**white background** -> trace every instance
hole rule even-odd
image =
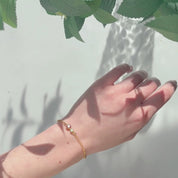
[[[0,153],[3,153],[32,137],[54,123],[59,118],[64,116],[76,100],[89,86],[96,78],[102,75],[111,68],[123,62],[131,63],[135,69],[146,69],[150,75],[159,77],[162,83],[170,79],[178,79],[178,43],[173,42],[166,39],[160,35],[142,27],[134,26],[133,22],[123,20],[120,16],[117,24],[104,28],[93,18],[88,19],[83,28],[81,34],[85,42],[84,44],[74,39],[65,40],[62,20],[58,17],[48,16],[37,0],[17,0],[18,29],[13,29],[7,26],[5,30],[0,32],[0,141]],[[175,178],[178,174],[178,117],[177,113],[178,103],[178,94],[176,93],[166,106],[163,107],[158,113],[151,124],[140,133],[133,141],[129,142],[110,150],[91,156],[61,173],[58,177],[67,178],[81,177],[84,178],[97,177],[109,178]]]

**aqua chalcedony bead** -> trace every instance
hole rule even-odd
[[[71,128],[70,131],[72,133],[75,131]]]

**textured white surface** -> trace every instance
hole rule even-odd
[[[142,27],[136,27],[130,22],[125,22],[121,20],[115,25],[109,26],[105,29],[92,18],[86,24],[82,31],[82,35],[86,43],[81,43],[74,39],[69,40],[65,40],[64,35],[62,22],[59,18],[47,15],[40,5],[38,1],[18,0],[18,29],[12,29],[6,26],[6,30],[0,33],[0,137],[0,154],[32,137],[37,133],[54,123],[57,118],[64,116],[71,106],[76,100],[95,79],[116,65],[122,62],[128,62],[134,65],[134,69],[146,69],[149,73],[159,77],[163,83],[170,79],[178,79],[178,44],[168,40],[158,34],[154,36],[152,32]],[[150,126],[142,131],[134,140],[111,150],[91,156],[87,159],[61,173],[59,177],[66,178],[81,178],[101,177],[106,178],[110,177],[115,178],[173,178],[177,177],[178,173],[177,167],[178,163],[177,148],[178,150],[178,117],[176,112],[178,105],[178,94],[176,93],[172,100],[159,112]]]
[[[62,21],[59,17],[49,16],[41,6],[39,2],[34,0],[28,1],[18,1],[17,5],[18,21],[18,29],[13,29],[7,26],[5,31],[0,32],[0,47],[1,51],[0,64],[0,79],[1,83],[0,88],[0,111],[1,123],[2,122],[0,131],[1,135],[5,134],[3,138],[3,143],[0,149],[1,153],[5,151],[9,148],[9,142],[12,142],[12,135],[15,129],[19,126],[23,134],[17,133],[21,135],[22,138],[16,138],[18,142],[23,141],[35,134],[38,127],[42,128],[55,122],[56,117],[61,117],[68,111],[73,103],[95,79],[95,74],[98,68],[109,27],[109,25],[105,30],[101,24],[96,24],[94,19],[90,19],[82,31],[82,36],[87,43],[82,43],[74,39],[69,40],[65,40]],[[49,121],[44,125],[39,126],[42,122],[42,118]],[[6,127],[7,123],[9,125],[7,131]],[[18,143],[14,143],[10,146],[14,146]],[[16,131],[21,132],[18,128]]]

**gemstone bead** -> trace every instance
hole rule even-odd
[[[71,127],[70,132],[70,133],[74,133],[74,131]]]
[[[71,125],[69,123],[67,126],[67,129],[70,129],[71,127]]]

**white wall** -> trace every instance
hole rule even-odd
[[[133,65],[135,69],[146,69],[150,75],[159,77],[163,83],[167,80],[172,79],[178,79],[178,73],[177,69],[178,59],[178,44],[168,40],[156,33],[155,36],[152,31],[120,17],[118,22],[114,25],[108,26],[105,29],[92,18],[87,21],[81,33],[86,43],[82,43],[74,39],[66,40],[64,36],[62,20],[56,17],[47,15],[40,5],[38,1],[19,0],[17,5],[18,19],[18,29],[13,29],[7,26],[5,31],[0,32],[0,137],[0,154],[30,138],[53,123],[59,118],[65,115],[75,101],[96,78],[102,75],[111,68],[123,62],[127,62]],[[172,100],[158,113],[151,124],[146,128],[132,141],[124,144],[116,148],[89,157],[85,160],[61,173],[59,177],[66,178],[81,178],[101,177],[106,178],[110,177],[115,178],[160,178],[177,177],[178,173],[177,169],[178,161],[177,151],[178,145],[177,137],[178,133],[178,119],[176,114],[178,103],[178,94],[176,93]]]
[[[14,146],[20,142],[36,134],[36,130],[42,123],[42,119],[46,119],[46,126],[54,123],[56,119],[63,116],[69,110],[71,106],[86,88],[91,84],[95,77],[103,50],[109,27],[105,29],[100,24],[96,24],[94,19],[89,20],[83,30],[82,35],[86,43],[82,43],[74,39],[68,40],[65,39],[62,21],[60,17],[48,16],[38,1],[33,0],[27,1],[18,1],[17,5],[18,23],[18,29],[13,29],[7,26],[5,31],[0,32],[0,47],[1,51],[0,64],[0,79],[1,83],[0,88],[0,109],[2,125],[1,134],[4,141],[0,149],[2,153],[7,150],[12,142]],[[16,142],[12,141],[12,133],[14,136],[14,129],[21,124],[26,124],[20,127],[23,131],[23,135],[19,134],[21,138],[15,138]],[[16,132],[21,132],[18,128]],[[8,129],[5,128],[8,123]]]

